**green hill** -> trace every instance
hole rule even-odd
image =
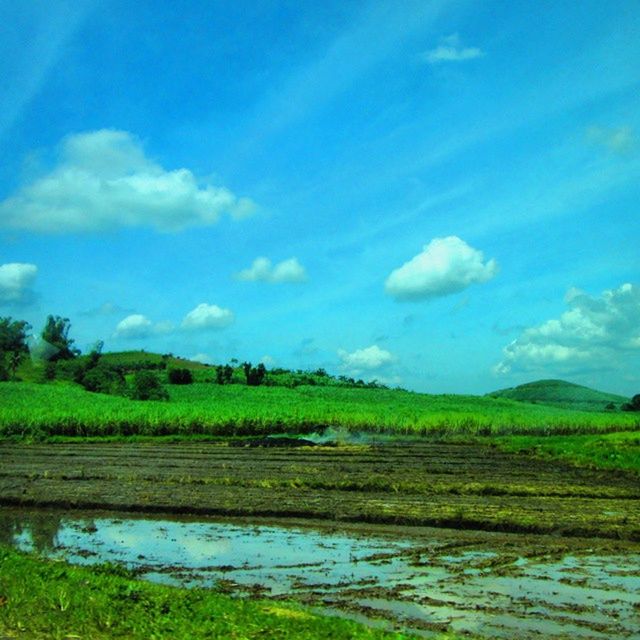
[[[618,395],[599,391],[580,385],[560,380],[541,380],[493,392],[486,394],[491,397],[509,399],[529,403],[550,405],[567,409],[575,409],[585,411],[619,410],[622,404],[629,401],[628,398]]]

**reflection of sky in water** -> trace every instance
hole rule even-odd
[[[273,595],[312,591],[337,604],[348,601],[388,611],[400,619],[417,618],[434,623],[448,623],[454,631],[465,631],[505,638],[566,635],[572,637],[608,640],[613,629],[619,637],[640,637],[640,617],[635,609],[640,601],[640,577],[630,573],[640,565],[640,556],[570,556],[552,560],[505,557],[488,549],[437,552],[438,540],[431,541],[432,550],[416,547],[416,541],[308,529],[225,523],[108,518],[59,520],[61,526],[44,526],[41,513],[36,520],[13,525],[13,538],[19,548],[30,549],[50,535],[46,553],[78,563],[119,562],[142,571],[144,578],[166,583],[211,586],[225,578],[248,590],[257,584]],[[396,595],[385,595],[367,589],[374,587],[397,588]],[[344,591],[360,587],[360,594]],[[597,626],[604,623],[608,626],[600,633]]]

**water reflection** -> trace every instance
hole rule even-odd
[[[224,587],[240,594],[294,597],[367,616],[381,616],[424,633],[425,626],[503,638],[532,638],[562,635],[587,639],[640,636],[640,554],[637,545],[630,554],[597,553],[588,549],[579,555],[561,550],[550,554],[543,541],[514,536],[491,540],[479,535],[473,543],[458,533],[433,532],[419,539],[280,526],[141,518],[106,517],[102,514],[69,515],[56,511],[30,511],[0,509],[0,542],[77,563],[119,562],[136,571],[146,579],[189,586]]]
[[[62,526],[63,515],[56,511],[22,511],[3,509],[0,513],[0,543],[11,546],[16,545],[24,549],[33,550],[47,554],[58,546],[58,534]]]

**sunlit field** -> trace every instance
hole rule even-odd
[[[74,436],[202,434],[207,435],[236,435],[280,432],[307,433],[331,426],[355,431],[362,430],[410,435],[431,434],[441,435],[538,434],[576,434],[638,429],[640,421],[635,413],[581,412],[496,398],[455,395],[427,395],[398,390],[300,386],[292,389],[279,387],[255,387],[198,383],[186,386],[169,386],[170,401],[145,402],[88,392],[76,385],[65,383],[44,384],[7,382],[0,384],[0,435],[39,437],[58,435]]]

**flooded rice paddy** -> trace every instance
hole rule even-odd
[[[428,636],[447,629],[486,638],[534,638],[555,637],[605,639],[640,637],[640,489],[637,477],[620,473],[594,471],[503,452],[488,446],[420,441],[300,447],[228,446],[235,443],[147,443],[0,444],[0,541],[78,563],[119,562],[133,569],[142,577],[167,583],[215,588],[246,597],[294,599],[329,612]]]
[[[0,508],[0,539],[17,547],[80,564],[104,562],[122,563],[145,579],[171,584],[214,588],[242,596],[293,599],[370,623],[410,630],[425,637],[447,629],[489,638],[569,637],[590,639],[637,638],[640,634],[640,546],[631,543],[449,530],[382,526],[346,527],[258,522],[160,519],[119,514]]]

